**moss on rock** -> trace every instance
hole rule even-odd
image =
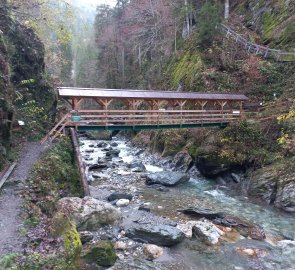
[[[94,263],[100,266],[102,266],[106,267],[114,265],[117,259],[117,256],[114,250],[112,243],[108,241],[103,240],[103,241],[96,242],[95,244],[89,244],[83,247],[83,252],[81,257],[87,262],[90,263]]]
[[[61,237],[63,240],[63,245],[65,253],[65,263],[67,267],[66,269],[72,270],[77,269],[78,269],[79,265],[79,260],[80,254],[82,250],[82,244],[78,233],[76,227],[74,223],[70,221],[68,217],[61,213],[58,213],[54,218],[52,222],[52,234],[56,237]]]

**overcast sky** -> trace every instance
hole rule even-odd
[[[112,6],[114,6],[116,4],[116,0],[78,0],[78,2],[79,2],[85,6],[86,5],[90,5],[95,7],[102,4],[106,4]]]

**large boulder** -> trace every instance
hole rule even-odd
[[[183,183],[188,182],[190,178],[188,174],[181,173],[177,172],[163,171],[164,172],[159,172],[148,174],[147,173],[146,179],[146,183],[147,185],[160,184],[166,186],[174,186]]]
[[[203,221],[199,221],[195,223],[192,229],[192,232],[193,236],[194,236],[207,244],[212,245],[214,245],[218,243],[220,236],[221,236],[225,233],[222,231],[216,226],[212,223],[206,220]]]
[[[177,170],[186,172],[190,169],[193,164],[193,160],[191,156],[187,151],[183,150],[175,155],[172,161],[172,163],[173,167]]]
[[[266,201],[267,203],[271,203],[275,200],[277,187],[278,177],[273,171],[272,169],[265,168],[261,168],[263,169],[258,170],[251,174],[251,175],[248,179],[249,183],[248,188],[248,194],[255,197],[259,197]]]
[[[273,204],[277,207],[285,211],[293,213],[295,212],[295,170],[293,165],[292,160],[283,164],[277,164],[269,166],[266,166],[252,173],[247,179],[249,181],[248,188],[248,193],[249,195],[261,198],[266,201],[270,204]]]
[[[295,213],[295,179],[291,177],[288,179],[285,177],[284,179],[280,179],[278,183],[278,187],[276,195],[275,204],[275,206],[284,210],[287,212]]]
[[[84,197],[83,199],[76,197],[67,197],[59,200],[57,207],[59,212],[65,213],[76,225],[78,230],[87,230],[92,231],[98,229],[102,226],[108,224],[112,224],[121,218],[121,212],[110,204],[108,203],[97,200],[91,197]]]
[[[72,266],[74,269],[78,269],[79,259],[82,249],[82,243],[78,232],[75,225],[68,217],[68,216],[62,213],[56,213],[52,220],[52,225],[51,223],[50,231],[53,236],[61,239],[63,243],[64,254],[60,256],[64,256],[68,264]]]
[[[81,257],[88,263],[94,263],[100,266],[107,267],[114,265],[117,259],[117,256],[114,250],[112,243],[109,241],[99,241],[93,244],[88,244],[83,247],[83,251]]]
[[[148,225],[144,225],[133,228],[128,229],[126,235],[128,237],[140,242],[148,243],[163,246],[172,246],[182,241],[184,237],[184,233],[180,230],[178,228],[167,225],[156,225],[146,224]]]

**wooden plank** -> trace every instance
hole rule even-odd
[[[9,177],[14,169],[17,163],[15,161],[9,168],[4,175],[0,181],[0,190],[1,188]]]
[[[192,121],[197,121],[199,122],[213,120],[218,121],[222,121],[220,122],[230,119],[238,119],[239,115],[237,117],[233,117],[229,118],[228,117],[210,118],[206,118],[188,119],[183,118],[181,119],[159,119],[159,121],[165,122],[178,121],[180,120],[185,121],[187,120]],[[122,120],[118,119],[108,120],[108,123],[112,124],[113,123],[126,123],[141,122],[145,123],[146,122],[151,122],[156,123],[158,122],[158,117],[157,119],[153,119],[145,121],[135,120],[136,119],[128,120]],[[73,123],[76,124],[79,126],[80,124],[91,123],[105,124],[107,122],[104,120],[82,120],[78,122]]]
[[[210,112],[221,112],[221,110],[78,110],[74,112],[77,113],[137,113],[135,112],[142,113],[183,113],[187,112],[190,113],[197,112],[201,113]],[[232,112],[232,110],[225,110],[222,112]]]
[[[185,114],[181,115],[177,114],[175,115],[109,115],[108,114],[107,119],[113,120],[111,119],[125,119],[132,118],[137,120],[139,119],[144,120],[148,118],[155,118],[166,119],[172,118],[177,119],[181,118],[198,117],[200,118],[205,117],[217,117],[236,116],[240,114],[191,114],[189,115]],[[85,115],[81,116],[81,121],[85,121],[98,119],[98,120],[103,119],[105,120],[106,116],[102,115]]]
[[[77,161],[80,175],[80,181],[83,188],[84,194],[84,196],[90,196],[90,192],[86,176],[84,166],[82,159],[81,153],[80,152],[78,140],[77,135],[74,129],[75,128],[70,128],[71,138],[73,146],[75,152],[75,156]]]

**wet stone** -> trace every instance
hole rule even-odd
[[[131,162],[129,165],[128,163],[128,168],[132,169],[132,171],[137,172],[142,172],[146,171],[146,168],[144,164],[140,161],[135,161]]]
[[[94,236],[91,232],[87,231],[83,231],[79,232],[80,239],[83,245],[84,244],[90,242],[94,237]]]
[[[110,145],[113,147],[117,147],[118,145],[118,143],[114,142],[113,141]]]
[[[109,166],[105,163],[101,163],[97,164],[94,164],[89,166],[89,171],[103,169],[108,167]]]
[[[120,153],[120,150],[109,150],[106,154],[106,156],[109,156],[118,157]]]
[[[119,193],[115,192],[116,193],[113,193],[109,196],[108,196],[107,200],[109,201],[113,201],[122,199],[126,199],[130,201],[132,200],[133,196],[130,194],[123,193]]]
[[[136,152],[135,156],[139,156],[146,151],[143,149],[141,150],[140,150],[137,152]]]
[[[192,235],[210,245],[214,245],[218,243],[220,236],[221,236],[225,233],[222,231],[212,223],[208,221],[204,220],[206,221],[199,221],[195,223],[192,229]]]
[[[128,237],[140,242],[148,243],[163,246],[172,246],[177,244],[181,242],[184,238],[184,233],[180,230],[175,227],[174,227],[167,225],[159,224],[161,225],[156,225],[146,224],[148,225],[143,225],[133,228],[127,230],[126,235]]]
[[[159,184],[152,184],[154,185],[149,185],[149,188],[152,188],[157,190],[161,192],[169,192],[169,188],[163,186]]]
[[[156,259],[163,255],[163,248],[156,245],[150,244],[146,245],[145,244],[143,251],[144,254],[147,259],[152,260]]]
[[[178,211],[183,213],[187,215],[193,216],[199,218],[203,218],[203,217],[211,220],[217,218],[222,218],[224,217],[224,213],[219,212],[215,212],[209,209],[193,208],[186,208],[188,209],[178,210]]]
[[[119,250],[126,250],[128,246],[127,244],[121,241],[119,241],[114,244],[114,249]]]
[[[147,185],[158,184],[166,186],[174,186],[183,183],[188,182],[190,178],[188,174],[181,173],[177,172],[163,171],[164,172],[159,172],[155,173],[147,174],[146,179],[146,183]]]
[[[116,206],[120,207],[124,207],[129,205],[130,201],[127,199],[121,199],[116,202]]]
[[[236,183],[240,183],[241,179],[240,176],[234,173],[231,173],[231,177],[234,182]]]
[[[138,209],[140,211],[150,212],[152,210],[144,205],[140,205]]]
[[[97,147],[102,148],[106,147],[107,145],[108,147],[108,144],[104,142],[99,142],[97,145]]]

